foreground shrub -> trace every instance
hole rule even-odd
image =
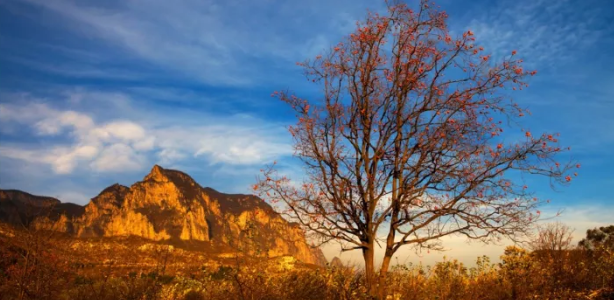
[[[0,299],[63,299],[88,300],[95,299],[142,300],[146,299],[173,300],[211,299],[246,300],[268,299],[273,300],[330,299],[334,300],[369,299],[363,273],[358,268],[338,267],[325,268],[299,265],[291,269],[284,269],[266,262],[204,268],[189,274],[178,273],[173,276],[152,271],[128,271],[123,275],[111,272],[110,266],[102,265],[86,275],[70,272],[71,265],[62,257],[43,251],[25,257],[19,249],[0,247]],[[456,260],[445,260],[432,266],[416,265],[399,265],[392,268],[384,284],[385,299],[395,300],[406,299],[468,299],[484,300],[493,299],[614,299],[614,253],[612,249],[603,247],[588,250],[576,249],[561,251],[527,250],[515,247],[507,247],[499,263],[492,263],[488,257],[479,257],[474,267],[468,267]],[[26,257],[37,260],[27,262]]]

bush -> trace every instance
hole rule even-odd
[[[192,290],[191,290],[185,294],[183,299],[186,300],[204,300],[206,299],[204,295],[200,292]]]
[[[171,275],[161,275],[154,271],[142,271],[126,270],[123,275],[116,274],[121,272],[102,266],[87,274],[69,272],[70,265],[60,257],[47,252],[36,254],[36,263],[26,262],[23,253],[4,247],[0,252],[0,299],[74,299],[78,300],[105,299],[129,300],[134,299],[180,300],[199,299],[251,299],[290,300],[329,299],[336,300],[367,299],[364,274],[356,269],[343,267],[327,268],[309,268],[303,267],[287,270],[269,266],[265,263],[231,267],[221,266],[210,271],[192,272],[185,276],[178,272]],[[604,247],[597,247],[593,249],[551,250],[540,250],[530,251],[515,247],[507,247],[498,264],[492,263],[488,257],[479,257],[474,267],[468,267],[455,260],[445,260],[431,267],[420,265],[399,265],[392,268],[385,282],[387,298],[391,300],[406,299],[474,299],[478,300],[499,299],[614,299],[614,250]]]

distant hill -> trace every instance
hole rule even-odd
[[[320,249],[310,247],[307,243],[303,232],[299,226],[285,220],[260,198],[250,195],[221,193],[211,188],[203,188],[188,175],[180,171],[165,169],[156,165],[143,180],[135,183],[129,187],[117,184],[108,187],[95,197],[85,206],[69,203],[63,203],[55,198],[32,195],[18,190],[0,190],[0,221],[14,225],[37,226],[45,226],[77,238],[94,238],[135,236],[152,241],[160,241],[181,247],[212,252],[226,252],[241,251],[247,253],[271,257],[292,256],[305,263],[324,265],[326,261]]]

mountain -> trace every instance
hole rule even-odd
[[[82,215],[84,211],[84,207],[71,203],[63,203],[59,200],[51,197],[37,196],[24,192],[16,190],[0,190],[0,221],[16,225],[28,225],[36,218],[43,215],[51,219],[56,220],[62,215],[71,218]]]
[[[63,203],[56,198],[37,196],[15,190],[0,190],[0,221],[16,225],[21,224],[50,228],[78,238],[95,238],[136,236],[147,240],[165,242],[184,247],[211,252],[242,252],[248,254],[275,257],[290,255],[303,262],[322,265],[326,263],[321,250],[308,246],[304,233],[298,225],[287,221],[274,211],[271,206],[256,196],[239,194],[225,194],[208,187],[202,187],[186,174],[180,171],[165,169],[156,165],[143,180],[135,183],[129,187],[117,184],[107,187],[83,207],[72,203]]]

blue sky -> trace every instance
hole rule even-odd
[[[291,89],[304,98],[317,98],[319,88],[306,82],[301,69],[294,63],[314,56],[353,30],[355,22],[365,16],[367,9],[382,11],[383,1],[318,0],[312,1],[166,1],[160,0],[110,1],[0,0],[0,187],[20,189],[83,204],[105,187],[116,182],[127,185],[141,179],[154,164],[186,171],[202,184],[226,192],[247,192],[262,165],[277,160],[286,174],[300,176],[301,168],[292,157],[292,141],[285,127],[294,123],[292,111],[270,95],[274,90]],[[495,58],[516,49],[529,68],[538,70],[528,89],[514,95],[515,99],[534,113],[522,125],[533,132],[560,131],[562,144],[572,146],[572,157],[582,164],[580,175],[570,187],[554,191],[540,181],[534,187],[539,196],[552,199],[552,204],[543,210],[550,212],[565,209],[562,219],[578,229],[580,236],[587,227],[614,222],[614,92],[614,2],[607,0],[585,0],[459,1],[446,0],[437,2],[450,16],[449,23],[452,34],[471,29],[479,41]]]

